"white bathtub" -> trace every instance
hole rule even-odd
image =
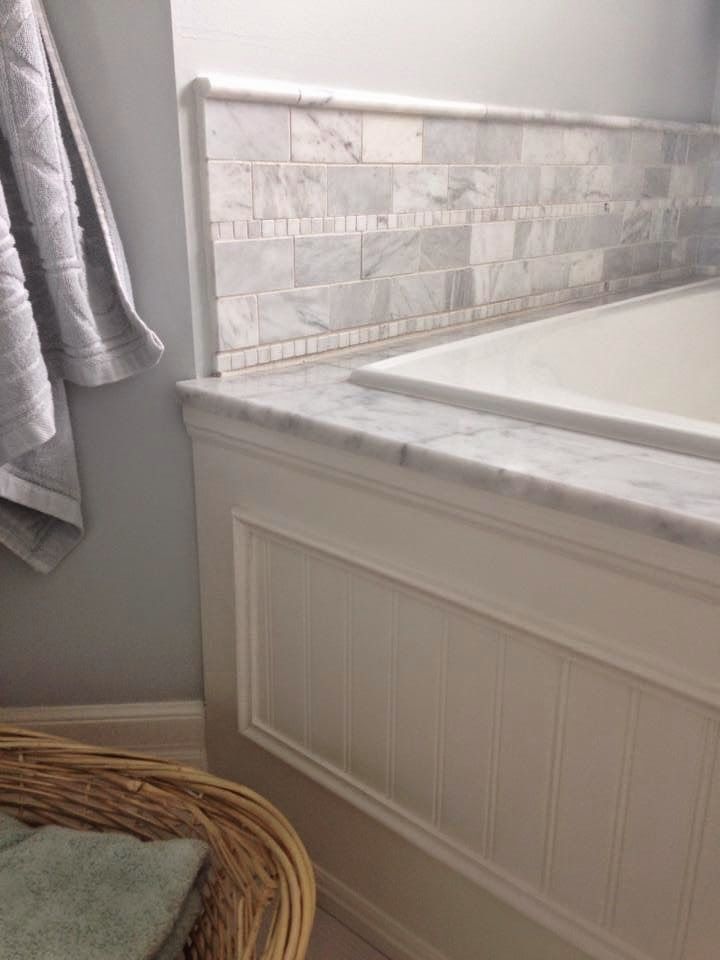
[[[353,371],[352,380],[361,384],[584,432],[720,460],[720,280],[714,279],[617,302],[585,309],[379,361]]]

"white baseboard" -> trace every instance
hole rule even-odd
[[[46,707],[18,707],[0,708],[0,722],[30,728],[92,744],[146,753],[204,769],[207,765],[205,742],[205,711],[201,701],[163,701],[157,702]]]
[[[443,954],[320,867],[315,866],[319,905],[328,913],[391,960],[446,960]]]

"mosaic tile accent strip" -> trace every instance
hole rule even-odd
[[[714,128],[612,118],[564,122],[508,111],[510,118],[472,115],[441,115],[338,108],[329,94],[326,105],[258,102],[259,91],[250,100],[217,98],[217,90],[211,98],[201,98],[207,225],[211,254],[216,371],[220,373],[501,315],[530,307],[571,301],[720,267],[720,136]]]

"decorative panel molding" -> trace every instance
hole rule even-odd
[[[717,712],[609,665],[605,666],[564,644],[563,637],[525,631],[448,598],[392,568],[374,572],[372,561],[334,543],[319,543],[279,524],[235,513],[236,606],[238,617],[240,731],[510,903],[597,957],[630,960],[711,960],[717,936],[717,831],[720,820]]]

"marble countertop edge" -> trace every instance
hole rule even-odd
[[[708,493],[692,494],[692,480],[705,477],[703,465],[708,464],[708,478],[720,477],[720,465],[654,450],[474,412],[347,384],[348,369],[327,364],[310,364],[264,375],[272,381],[264,390],[261,374],[253,385],[248,378],[179,382],[178,392],[185,405],[405,469],[611,525],[711,553],[720,554],[720,485],[711,515],[702,512]],[[435,436],[404,437],[402,424],[393,429],[393,408],[402,403],[406,416],[416,409],[418,421],[428,425],[427,404],[441,414],[457,418],[466,426],[476,418],[478,431],[465,433],[439,428]],[[361,403],[364,393],[389,435],[355,421],[350,409],[338,423],[331,421],[345,410],[346,395],[333,396],[354,386],[352,402]],[[594,456],[601,470],[609,467],[610,475],[605,487],[592,486],[588,479],[587,462],[594,467]],[[313,414],[298,412],[304,397],[310,404],[320,399],[335,405],[327,411]],[[533,469],[533,442],[543,444],[544,462]],[[557,439],[556,477],[547,475],[553,470],[552,449],[548,460],[547,446]],[[647,471],[634,486],[630,467]],[[514,462],[528,444],[527,462],[523,466]],[[678,468],[680,480],[688,479],[690,493],[677,488]],[[584,465],[575,478],[571,477],[573,463]],[[489,423],[493,432],[486,442],[483,428]],[[487,441],[490,457],[483,460],[482,449]],[[257,390],[248,396],[238,395],[238,390]],[[508,448],[507,462],[503,462],[503,442]],[[696,494],[699,506],[687,505]],[[669,473],[663,482],[664,460]],[[583,451],[593,452],[586,463]],[[293,383],[308,378],[309,385]],[[474,438],[479,449],[470,449]]]

